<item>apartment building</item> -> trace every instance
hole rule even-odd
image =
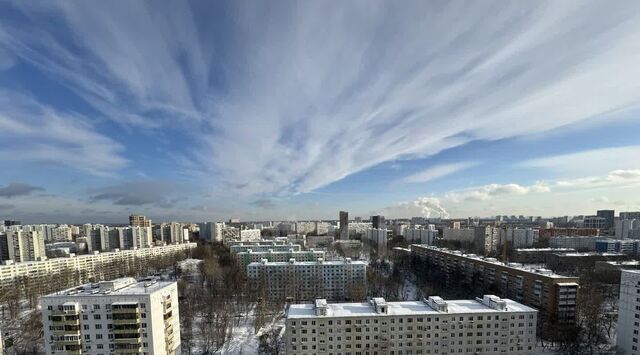
[[[247,276],[254,290],[263,293],[268,299],[279,300],[307,301],[319,298],[334,300],[344,300],[350,298],[363,298],[366,291],[366,263],[361,261],[352,261],[349,257],[343,261],[325,261],[321,259],[310,262],[300,262],[292,259],[287,262],[270,262],[265,259],[255,263],[250,263],[247,267]]]
[[[0,261],[10,260],[16,262],[35,261],[46,257],[46,251],[44,241],[44,236],[42,231],[36,231],[10,230],[0,235]]]
[[[622,353],[629,355],[636,355],[640,354],[639,344],[640,334],[640,299],[638,295],[640,294],[640,270],[621,270],[621,276],[618,317],[617,330],[617,349]]]
[[[599,236],[557,236],[549,238],[549,247],[554,248],[571,248],[580,251],[594,251],[596,241],[605,239],[605,237]]]
[[[9,261],[0,266],[0,288],[14,287],[18,284],[18,280],[24,277],[45,279],[54,275],[59,275],[69,270],[74,272],[83,283],[105,275],[116,275],[123,264],[138,262],[142,263],[154,257],[182,252],[197,247],[195,243],[182,244],[162,246],[133,250],[120,250],[102,253],[96,252],[92,254],[42,260],[38,261],[16,263]]]
[[[435,295],[421,301],[387,302],[382,298],[376,298],[364,303],[328,303],[323,299],[318,299],[312,304],[293,304],[287,310],[285,344],[286,354],[351,354],[374,355],[435,354],[534,354],[537,320],[536,310],[511,300],[490,295],[472,300],[459,300],[445,301]]]
[[[277,252],[300,251],[302,247],[298,244],[287,244],[274,242],[267,244],[250,244],[246,242],[228,246],[232,255],[241,252],[246,252],[251,249],[254,252],[267,252],[270,250]]]
[[[152,221],[145,216],[143,215],[139,215],[133,214],[129,216],[129,222],[131,227],[151,227],[151,223]]]
[[[280,245],[287,244],[287,237],[278,237],[272,240],[270,239],[264,239],[252,241],[227,240],[223,241],[226,246],[229,247],[236,245]]]
[[[311,250],[300,251],[302,250],[295,251],[291,249],[287,251],[274,251],[271,249],[267,251],[254,251],[249,248],[246,252],[240,252],[235,254],[235,259],[237,263],[245,273],[248,265],[254,262],[260,262],[265,259],[271,262],[287,262],[292,259],[299,261],[315,261],[325,258],[325,253],[324,251],[309,249]]]
[[[464,276],[467,280],[476,279],[487,287],[493,287],[499,290],[499,296],[509,298],[540,310],[541,320],[557,321],[561,323],[575,323],[575,312],[579,278],[558,275],[546,269],[531,269],[515,263],[504,264],[493,258],[485,258],[472,254],[467,254],[442,248],[420,245],[411,245],[412,255],[426,260],[450,275],[455,273]]]
[[[401,234],[407,243],[425,244],[432,245],[437,237],[439,232],[436,230],[434,225],[429,225],[429,228],[406,228],[402,229]]]
[[[121,278],[94,284],[87,284],[45,296],[40,299],[46,354],[86,354],[105,355],[109,354],[180,355],[180,331],[177,283],[151,280],[136,281],[132,278]]]

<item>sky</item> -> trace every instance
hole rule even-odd
[[[362,217],[380,213],[390,218],[418,216],[445,217],[512,215],[548,216],[594,214],[597,209],[640,210],[640,2],[568,1],[505,2],[501,1],[339,1],[268,1],[103,1],[81,2],[3,1],[0,6],[0,219],[16,219],[31,223],[126,223],[129,213],[142,213],[153,219],[186,221],[296,219],[336,219],[340,209]]]

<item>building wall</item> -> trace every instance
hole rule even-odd
[[[343,262],[332,261],[304,262],[293,262],[277,263],[264,260],[258,263],[252,263],[247,266],[247,274],[252,286],[256,291],[264,293],[264,296],[274,300],[284,300],[289,298],[298,301],[311,300],[317,298],[324,298],[332,300],[346,300],[353,291],[366,292],[366,264],[362,262],[347,260]]]
[[[286,322],[285,349],[287,354],[416,354],[508,354],[525,355],[534,354],[537,322],[535,310],[518,312],[512,311],[497,312],[490,310],[471,313],[448,311],[439,312],[433,310],[425,312],[416,311],[411,314],[385,314],[382,306],[379,311],[365,312],[361,315],[344,315],[334,316],[330,310],[324,315],[311,315],[304,317],[287,317]],[[352,304],[329,304],[328,307],[351,307]],[[415,302],[418,310],[420,302]],[[445,301],[452,304],[457,301]]]
[[[83,353],[101,355],[112,354],[118,344],[133,346],[140,345],[139,353],[176,355],[180,355],[180,331],[177,282],[150,293],[125,295],[121,294],[71,295],[51,295],[40,298],[44,333],[45,349],[47,355],[70,354],[59,348],[69,346],[80,347]],[[116,309],[118,303],[127,303],[136,304],[135,309],[131,314],[138,314],[138,320],[126,321],[129,327],[134,327],[134,330],[120,330],[116,327],[124,322],[113,318],[120,310]],[[133,339],[129,341],[115,338],[123,334],[130,336],[136,334],[140,336],[139,341]]]
[[[99,274],[115,274],[120,264],[137,260],[143,262],[149,258],[172,253],[189,250],[198,246],[194,243],[181,244],[164,246],[134,250],[123,250],[115,252],[108,252],[77,256],[65,258],[57,258],[40,261],[12,263],[5,265],[0,265],[0,288],[12,287],[16,286],[19,278],[26,277],[33,277],[44,278],[54,275],[58,275],[67,270],[71,270],[78,274],[81,282],[87,282],[92,278]]]
[[[640,293],[640,270],[622,270],[621,277],[617,331],[617,347],[620,352],[629,355],[635,355],[640,354],[639,348],[640,334],[640,298],[637,297]]]
[[[546,320],[557,320],[561,322],[571,323],[575,322],[575,308],[579,278],[554,275],[550,272],[538,273],[528,270],[509,266],[496,261],[489,261],[476,257],[472,257],[459,253],[454,253],[446,249],[417,245],[412,245],[411,250],[413,255],[421,258],[425,258],[448,273],[459,272],[470,280],[474,275],[478,277],[479,281],[488,286],[493,284],[497,285],[499,290],[498,296],[511,298],[516,301],[539,309],[541,317]]]

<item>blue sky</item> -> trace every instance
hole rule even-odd
[[[437,1],[287,2],[36,2],[12,1],[0,3],[0,215],[32,222],[123,222],[129,213],[144,213],[157,220],[276,219],[334,218],[341,209],[363,216],[380,212],[390,217],[431,216],[489,216],[498,214],[553,215],[590,214],[598,208],[640,210],[640,3],[575,1],[526,3]]]

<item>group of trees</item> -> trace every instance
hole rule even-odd
[[[198,344],[198,354],[212,354],[221,349],[226,342],[233,337],[234,331],[249,315],[253,315],[253,328],[256,333],[278,314],[282,313],[284,303],[269,299],[254,289],[246,282],[244,274],[230,254],[228,249],[220,244],[215,243],[199,245],[193,252],[193,257],[203,260],[199,263],[198,272],[198,277],[190,282],[183,280],[179,281],[181,334],[183,353],[190,355]]]

